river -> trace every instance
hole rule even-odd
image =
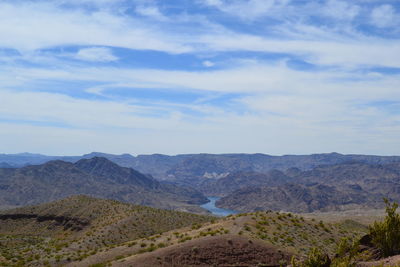
[[[238,213],[237,211],[225,209],[222,209],[215,206],[215,202],[221,198],[219,197],[206,197],[211,201],[207,203],[200,206],[201,207],[209,211],[213,214],[219,216],[227,216],[229,215]]]

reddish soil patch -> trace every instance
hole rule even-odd
[[[275,266],[279,267],[283,264],[290,262],[291,254],[283,251],[264,243],[264,242],[243,237],[231,235],[225,235],[223,236],[207,237],[195,240],[188,241],[184,243],[175,245],[152,252],[127,258],[123,261],[115,262],[113,266],[125,266],[158,267],[205,266],[215,266],[228,267],[235,266],[239,267],[258,266]]]
[[[383,266],[399,266],[400,264],[400,255],[397,255],[395,256],[383,259],[378,261],[370,262],[361,262],[356,265],[358,267],[364,267]]]

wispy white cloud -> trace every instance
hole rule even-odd
[[[400,100],[399,74],[386,75],[370,69],[378,67],[400,68],[399,38],[364,32],[357,26],[370,24],[369,17],[377,28],[392,27],[398,18],[394,2],[368,1],[368,8],[363,0],[353,2],[336,0],[303,2],[270,0],[227,1],[221,0],[192,1],[211,13],[199,13],[165,2],[137,0],[130,2],[115,0],[93,0],[58,1],[4,1],[0,3],[0,47],[14,51],[0,53],[0,139],[11,145],[1,147],[8,151],[30,150],[40,152],[71,148],[70,154],[96,151],[143,153],[235,152],[304,153],[333,151],[383,154],[398,153],[399,147],[398,137],[400,117],[399,113],[373,103]],[[153,50],[169,53],[180,59],[189,58],[186,69],[159,67],[143,67],[135,60],[135,64],[128,65],[136,55],[134,50],[146,51],[148,55]],[[144,100],[129,94],[138,89],[165,93],[196,92],[197,99],[178,101],[154,97]],[[288,66],[292,59],[313,64],[315,69],[294,70]],[[75,94],[54,85],[74,83]],[[132,49],[125,59],[122,48],[118,50],[118,58],[114,53],[115,47]],[[229,100],[217,100],[220,95]],[[71,62],[71,57],[82,60]],[[121,59],[119,64],[108,64]],[[30,132],[31,137],[21,134]],[[173,5],[173,12],[167,11]]]
[[[323,13],[331,17],[343,20],[351,20],[355,18],[360,12],[361,8],[357,5],[351,4],[352,3],[347,1],[333,0],[328,0],[326,4],[323,9]]]
[[[117,61],[118,57],[115,56],[109,48],[101,47],[92,47],[90,48],[83,48],[78,51],[75,57],[76,58],[81,60],[97,62],[104,62]]]
[[[156,5],[138,5],[135,10],[137,13],[143,16],[152,18],[159,21],[167,21],[169,20],[167,16],[164,15]]]
[[[80,10],[65,10],[57,8],[53,4],[41,3],[37,4],[29,2],[22,4],[19,2],[14,4],[0,3],[0,34],[2,37],[0,41],[0,47],[12,48],[20,50],[32,50],[71,44],[78,45],[114,46],[135,49],[150,49],[175,53],[187,52],[191,50],[188,46],[175,41],[173,36],[170,36],[152,27],[143,26],[142,22],[131,17],[119,16],[103,11],[98,11],[91,13]]]
[[[400,17],[396,12],[392,5],[385,4],[387,5],[382,5],[373,9],[371,15],[371,19],[373,24],[378,27],[382,27],[381,28],[394,26],[400,22]]]
[[[216,64],[214,62],[207,60],[203,61],[202,64],[206,67],[212,67]]]
[[[280,9],[285,7],[291,1],[287,0],[250,0],[246,1],[240,0],[231,1],[221,0],[207,0],[203,2],[207,5],[217,8],[223,12],[240,18],[246,20],[254,20],[259,18],[265,16],[269,15],[269,12],[274,12],[275,9]]]

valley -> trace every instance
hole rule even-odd
[[[146,174],[129,167],[120,166],[115,162],[123,158],[126,165],[131,156],[76,158],[53,159],[37,165],[0,168],[0,204],[3,208],[0,212],[0,266],[150,266],[264,266],[277,266],[290,263],[293,257],[303,261],[316,248],[323,248],[324,253],[334,260],[341,240],[358,241],[369,232],[368,225],[385,218],[383,196],[394,202],[400,201],[400,162],[394,157],[352,156],[353,161],[337,162],[342,156],[334,154],[326,154],[318,156],[303,156],[308,159],[301,169],[300,163],[276,165],[272,169],[258,165],[265,155],[197,155],[207,163],[196,162],[196,155],[184,160],[188,165],[182,166],[181,158],[167,158],[169,163],[161,168],[168,176],[156,176],[155,172]],[[166,157],[159,155],[146,158],[148,166],[162,162]],[[369,261],[381,259],[370,255],[363,258]],[[282,158],[273,158],[273,162],[282,162]],[[171,176],[172,171],[183,176]],[[248,166],[258,166],[258,171]],[[325,164],[317,165],[322,160]]]
[[[220,216],[225,216],[232,215],[238,213],[238,211],[232,210],[223,209],[216,207],[216,201],[217,201],[221,198],[217,197],[208,197],[209,202],[200,206],[202,208],[207,210],[213,214],[213,215]]]

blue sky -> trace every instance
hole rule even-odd
[[[330,152],[398,155],[400,149],[400,2],[396,0],[309,0],[78,0],[0,0],[0,153],[32,152],[59,155],[74,155],[95,151],[138,154],[161,153],[169,154],[206,152],[210,153],[257,152],[280,155]]]

